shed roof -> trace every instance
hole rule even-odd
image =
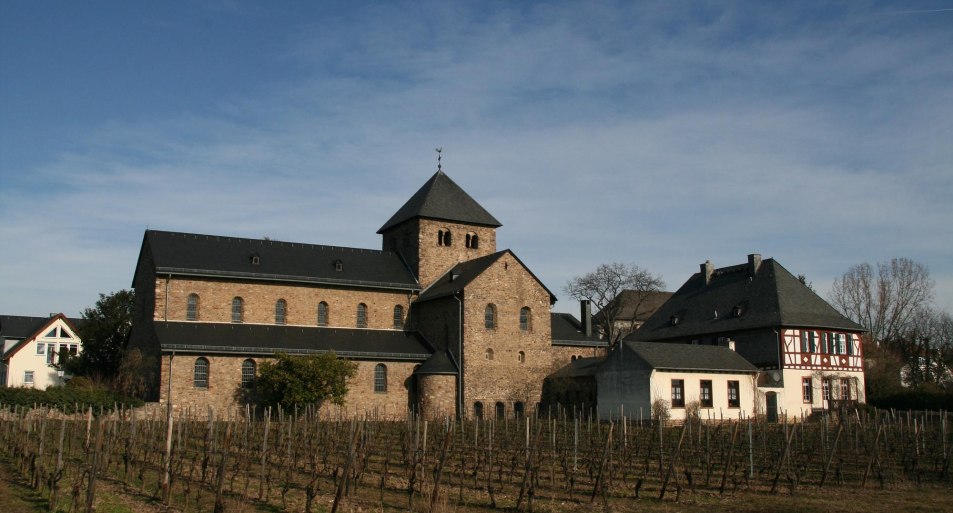
[[[239,355],[269,355],[279,352],[294,354],[314,354],[334,351],[338,356],[359,359],[407,360],[425,361],[433,354],[433,350],[418,333],[390,330],[246,324],[232,324],[161,321],[155,323],[156,334],[163,351],[200,352],[204,354],[221,353]]]

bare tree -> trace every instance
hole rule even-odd
[[[912,328],[916,314],[932,302],[934,282],[930,279],[928,269],[922,264],[906,258],[894,258],[888,263],[878,263],[876,273],[868,262],[854,266],[834,281],[830,295],[831,303],[846,316],[870,330],[870,338],[877,344],[888,344],[901,338]]]
[[[662,278],[634,264],[615,263],[602,264],[594,271],[581,276],[577,276],[567,282],[564,290],[572,299],[588,301],[599,310],[599,327],[611,345],[615,345],[622,334],[617,325],[619,316],[626,304],[618,299],[624,291],[631,291],[629,301],[636,301],[635,310],[636,314],[650,296],[662,290],[664,283]]]

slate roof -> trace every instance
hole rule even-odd
[[[278,241],[148,230],[144,236],[142,251],[150,250],[157,273],[169,273],[181,275],[311,283],[406,290],[420,290],[419,285],[408,267],[396,252],[296,243]],[[254,256],[258,257],[258,266],[253,263]],[[336,263],[341,263],[341,270],[337,270]],[[143,261],[141,253],[139,263]]]
[[[551,313],[551,333],[553,345],[585,346],[602,347],[608,347],[608,341],[599,338],[595,333],[588,337],[584,334],[581,322],[571,314],[565,313]]]
[[[548,378],[573,378],[586,377],[595,375],[601,365],[605,361],[605,357],[588,357],[586,358],[578,358],[570,362],[548,376]]]
[[[155,329],[162,351],[200,352],[204,354],[215,354],[269,355],[278,352],[293,354],[314,354],[333,351],[340,357],[424,361],[433,354],[433,350],[419,334],[395,330],[389,330],[241,324],[233,324],[159,321],[155,323]]]
[[[504,255],[508,253],[549,293],[551,302],[555,302],[556,298],[553,294],[511,250],[504,250],[489,255],[458,263],[446,273],[435,281],[426,289],[422,291],[417,301],[427,301],[453,295],[464,290],[466,286],[479,276]]]
[[[390,228],[408,220],[419,217],[494,227],[498,227],[502,224],[497,220],[443,172],[438,170],[382,227],[377,231],[378,235]]]
[[[15,355],[28,341],[40,336],[44,335],[44,331],[58,319],[63,319],[75,333],[85,321],[81,319],[70,319],[61,313],[46,317],[0,315],[0,352],[6,360]],[[19,340],[7,352],[2,352],[5,339]]]
[[[623,290],[612,302],[621,301],[623,306],[617,316],[617,320],[643,322],[647,319],[673,295],[673,293],[664,291],[651,292],[647,292],[642,304],[638,305],[638,296],[639,292],[634,290]],[[593,323],[598,324],[603,316],[603,310],[593,315]],[[639,306],[639,311],[636,317],[636,306]]]
[[[732,349],[722,346],[681,344],[625,341],[624,346],[651,367],[658,370],[726,371],[751,373],[755,373],[760,370]]]
[[[707,286],[702,272],[696,273],[634,333],[625,340],[659,340],[708,335],[752,329],[779,327],[802,327],[862,332],[866,329],[846,318],[799,280],[774,259],[764,259],[756,272],[752,274],[750,263],[715,269]],[[678,316],[677,325],[672,325],[672,316]],[[734,315],[735,306],[740,307],[740,315]]]
[[[425,362],[414,371],[414,374],[421,375],[432,375],[436,374],[445,375],[457,375],[457,368],[450,356],[446,351],[440,351],[435,353]]]
[[[4,315],[0,315],[0,338],[22,339],[33,336],[42,328],[51,321],[57,317],[57,315],[43,317]],[[78,329],[85,320],[76,318],[66,318],[73,329]]]

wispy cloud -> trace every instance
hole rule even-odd
[[[938,281],[940,303],[953,309],[953,248],[950,242],[953,118],[949,31],[905,17],[884,17],[867,4],[813,8],[751,4],[731,7],[624,3],[470,6],[454,3],[373,5],[313,16],[277,35],[273,61],[294,71],[282,76],[260,77],[227,91],[205,112],[162,114],[139,121],[119,120],[87,127],[67,152],[54,155],[27,176],[3,176],[1,240],[5,241],[0,281],[16,294],[0,294],[0,310],[11,313],[74,312],[94,301],[97,293],[128,286],[144,227],[364,247],[379,246],[376,230],[426,179],[435,167],[433,147],[443,145],[447,172],[504,223],[499,243],[516,251],[555,292],[571,277],[608,261],[632,261],[662,274],[674,289],[708,257],[720,266],[740,262],[748,252],[763,252],[823,286],[854,263],[906,255],[929,265]]]

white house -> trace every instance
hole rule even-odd
[[[615,347],[594,371],[597,393],[597,410],[599,418],[617,418],[623,415],[632,418],[650,418],[655,404],[667,409],[671,420],[684,420],[689,412],[696,411],[700,418],[707,420],[737,419],[751,416],[758,412],[757,383],[758,369],[730,348],[723,346],[678,345],[659,343],[625,341]]]
[[[63,373],[54,367],[60,355],[69,354],[78,354],[82,349],[82,344],[75,327],[79,320],[69,319],[61,313],[46,317],[0,316],[0,341],[2,341],[2,366],[0,366],[0,385],[11,387],[30,387],[41,389],[65,383]]]
[[[762,259],[760,254],[750,254],[747,263],[718,268],[707,262],[663,305],[634,333],[625,339],[670,343],[674,348],[684,345],[723,345],[731,341],[739,354],[760,370],[757,386],[759,409],[771,421],[785,418],[789,420],[808,415],[816,411],[865,402],[865,396],[861,336],[866,329],[841,314],[774,259]]]

